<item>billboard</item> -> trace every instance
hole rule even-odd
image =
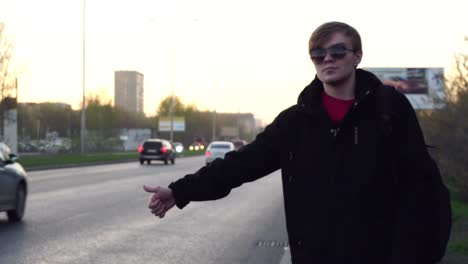
[[[444,77],[443,68],[364,68],[373,73],[385,84],[393,86],[401,92],[405,94],[415,109],[437,109],[445,107],[445,100]]]
[[[239,127],[235,126],[222,126],[220,135],[224,137],[239,137]]]
[[[157,129],[161,132],[166,132],[171,131],[171,120],[170,117],[160,117],[159,120],[159,129]],[[173,129],[172,131],[185,131],[185,122],[184,117],[174,117],[173,120]]]
[[[151,129],[136,129],[130,128],[132,129],[119,129],[120,140],[122,141],[124,150],[127,151],[132,150],[136,150],[140,144],[142,144],[144,140],[151,138]]]

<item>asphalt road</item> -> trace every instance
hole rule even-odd
[[[141,166],[138,162],[29,172],[30,189],[24,222],[19,224],[9,224],[4,213],[0,213],[0,263],[49,263],[191,263],[215,264],[242,263],[289,263],[285,229],[281,180],[278,172],[252,183],[245,184],[232,192],[228,197],[215,201],[192,203],[182,210],[175,207],[162,219],[154,217],[147,208],[148,194],[142,190],[142,185],[166,185],[178,178],[199,168],[204,162],[203,157],[190,157],[177,160],[176,165],[164,165],[160,163]]]

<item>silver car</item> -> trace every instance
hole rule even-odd
[[[226,153],[227,153],[236,149],[233,143],[228,141],[214,141],[209,144],[209,145],[206,150],[205,155],[205,162],[207,165],[214,161],[217,157],[223,159]]]
[[[26,173],[24,169],[18,162],[18,157],[14,154],[10,154],[10,150],[8,146],[0,142],[0,212],[6,211],[9,222],[17,222],[23,219],[25,209],[28,186]]]

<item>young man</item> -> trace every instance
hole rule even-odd
[[[393,89],[383,86],[379,79],[371,73],[357,68],[363,55],[360,36],[354,28],[342,22],[330,22],[322,25],[313,32],[309,42],[309,53],[316,70],[316,78],[300,93],[297,104],[285,110],[250,144],[237,151],[228,153],[224,160],[215,160],[212,164],[165,187],[143,187],[153,194],[148,205],[154,215],[162,217],[175,205],[180,208],[185,207],[189,202],[218,199],[228,195],[231,189],[281,169],[282,173],[286,218],[292,259],[292,263],[347,264],[353,263],[424,264],[435,263],[443,256],[448,237],[446,228],[439,232],[439,227],[450,221],[449,217],[440,216],[434,205],[440,197],[439,189],[446,191],[435,163],[429,155],[414,111],[406,97]],[[391,111],[385,114],[382,105],[391,105]],[[448,192],[444,192],[442,197],[448,206]],[[288,138],[290,144],[276,144]]]

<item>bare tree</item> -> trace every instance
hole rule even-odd
[[[11,99],[16,88],[16,81],[15,74],[13,70],[13,65],[14,46],[13,42],[9,39],[6,33],[6,27],[4,23],[0,22],[0,135],[3,139],[4,135],[4,121],[6,118],[5,114],[5,110],[10,108],[17,102],[13,100],[7,100]]]
[[[458,97],[457,95],[468,90],[468,54],[460,53],[455,56],[455,74],[448,80],[449,84],[448,88],[449,96],[449,100],[456,101]],[[468,45],[468,37],[465,37],[466,44]]]
[[[468,153],[466,146],[468,142],[468,53],[462,53],[455,54],[455,60],[454,71],[446,80],[446,108],[430,111],[420,112],[421,124],[425,131],[428,144],[437,147],[432,151],[439,162],[442,173],[453,191],[458,194],[461,199],[468,202],[468,164],[466,160]],[[468,38],[465,38],[467,46],[468,44]]]

